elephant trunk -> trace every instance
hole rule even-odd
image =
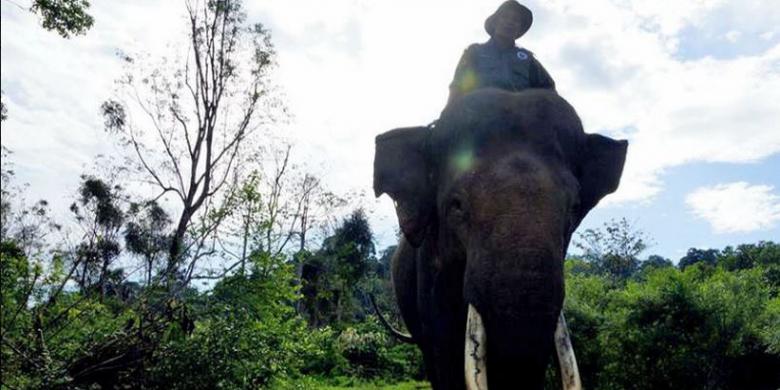
[[[469,305],[468,309],[465,340],[464,368],[466,386],[466,390],[487,390],[488,386],[487,371],[487,335],[482,318],[473,305]],[[575,356],[572,348],[564,315],[561,313],[555,330],[555,345],[559,362],[563,390],[578,390],[582,389]]]
[[[464,289],[464,297],[470,306],[469,313],[472,307],[482,321],[486,340],[486,354],[489,387],[493,390],[522,388],[543,389],[544,375],[555,345],[554,336],[562,305],[563,293],[562,259],[558,259],[548,250],[524,249],[515,251],[509,255],[486,257],[481,262],[474,257],[467,261]],[[470,314],[468,319],[477,318]]]

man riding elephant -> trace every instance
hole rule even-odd
[[[402,334],[380,317],[383,323],[401,340],[417,344],[423,353],[427,373],[434,389],[487,389],[521,388],[542,389],[550,353],[557,352],[564,389],[581,389],[577,365],[562,312],[563,296],[563,261],[571,236],[584,217],[603,197],[617,189],[625,158],[627,142],[585,133],[576,111],[556,92],[554,80],[528,50],[515,46],[515,41],[529,30],[533,19],[531,10],[513,0],[502,3],[484,23],[491,40],[469,46],[462,55],[450,87],[449,100],[440,118],[432,126],[395,129],[377,136],[374,169],[374,195],[388,194],[393,200],[403,236],[392,259],[392,279],[401,314],[411,334]]]
[[[450,89],[448,104],[459,97],[480,88],[492,87],[512,92],[516,92],[530,88],[555,89],[555,83],[549,74],[529,50],[517,47],[514,42],[526,33],[531,27],[533,20],[532,12],[526,7],[513,0],[503,2],[494,13],[486,19],[484,26],[490,38],[486,43],[470,45],[464,52],[458,64]]]

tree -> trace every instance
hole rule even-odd
[[[129,220],[125,227],[124,235],[126,247],[131,253],[141,256],[146,266],[146,286],[152,285],[153,273],[157,263],[161,260],[170,244],[169,228],[171,221],[166,211],[154,200],[145,204],[132,203],[129,208],[128,213]]]
[[[336,215],[335,211],[347,205],[347,199],[341,197],[330,191],[322,184],[321,180],[312,174],[306,173],[298,183],[300,198],[300,215],[298,227],[299,246],[297,250],[302,251],[306,249],[311,238],[311,230],[319,227],[323,231]]]
[[[312,237],[311,230],[318,228],[324,231],[328,223],[337,220],[338,210],[348,202],[343,198],[334,194],[325,187],[317,176],[308,172],[302,172],[300,168],[290,162],[291,145],[286,145],[281,148],[271,146],[266,148],[266,154],[273,160],[272,164],[265,164],[261,182],[262,186],[261,197],[265,199],[261,214],[265,222],[261,246],[272,255],[282,253],[297,239],[298,243],[296,251],[298,252],[308,249]]]
[[[398,247],[397,245],[391,245],[381,251],[381,255],[377,261],[377,267],[376,272],[378,277],[385,279],[389,279],[391,276],[392,262],[392,258],[394,254]]]
[[[602,229],[588,229],[578,235],[580,239],[573,244],[583,252],[583,258],[594,264],[599,272],[610,275],[618,279],[628,278],[636,272],[639,266],[638,256],[648,247],[648,238],[644,232],[636,228],[624,218],[618,220],[611,220],[605,223]]]
[[[83,35],[91,28],[94,22],[94,18],[86,12],[90,6],[89,0],[34,0],[30,11],[40,15],[42,19],[41,23],[44,29],[49,30],[54,30],[64,38],[68,38],[74,35]]]
[[[684,271],[669,267],[650,273],[646,282],[639,284],[630,283],[626,288],[611,295],[604,313],[607,317],[600,336],[600,345],[604,354],[605,364],[599,374],[600,388],[667,389],[676,388],[743,389],[763,389],[776,388],[780,384],[775,367],[780,363],[780,355],[771,352],[771,344],[761,335],[761,329],[775,327],[767,315],[770,291],[757,269],[731,273],[722,269],[704,270],[699,267],[688,267]]]
[[[694,264],[700,263],[715,267],[720,252],[716,249],[708,249],[704,250],[695,248],[689,248],[685,256],[680,259],[678,263],[678,268],[683,269]]]
[[[728,246],[721,251],[718,260],[718,264],[730,270],[749,269],[758,266],[765,266],[769,267],[776,266],[780,266],[780,245],[770,241],[761,241],[755,244],[743,244],[739,245],[735,248]]]
[[[47,246],[47,237],[53,232],[61,230],[61,226],[53,221],[48,201],[42,199],[32,204],[28,204],[25,195],[27,184],[19,186],[14,183],[15,173],[10,157],[11,151],[2,146],[2,167],[0,171],[0,241],[13,241],[15,246],[22,250],[29,257],[38,256],[42,254]]]
[[[7,118],[7,109],[4,103],[3,104],[1,100],[0,102],[0,122],[5,121]]]
[[[263,222],[262,217],[263,206],[261,193],[259,191],[259,174],[255,171],[249,175],[247,181],[242,184],[238,191],[234,194],[235,198],[232,202],[235,206],[225,225],[226,234],[219,238],[223,252],[237,261],[231,266],[227,267],[219,277],[223,276],[238,265],[242,274],[246,273],[247,260],[252,252],[258,249],[259,238],[267,224]]]
[[[73,262],[81,265],[77,269],[77,281],[83,292],[94,285],[101,296],[105,295],[107,278],[113,262],[120,255],[121,249],[120,236],[125,220],[125,213],[122,209],[121,203],[127,200],[121,186],[107,182],[93,176],[84,175],[78,193],[77,201],[71,204],[70,209],[82,232],[82,236],[73,256]]]
[[[267,78],[273,63],[274,52],[269,33],[261,24],[248,25],[239,0],[187,1],[189,25],[188,48],[184,61],[173,69],[157,66],[148,71],[129,57],[125,58],[131,70],[120,82],[125,100],[109,100],[102,105],[106,127],[130,147],[137,170],[148,184],[159,191],[157,198],[172,194],[178,209],[170,241],[164,273],[170,286],[175,274],[180,274],[184,286],[191,280],[199,259],[216,254],[216,234],[227,213],[233,195],[239,188],[252,138],[257,135],[259,127],[275,120],[274,112],[281,107],[273,97]],[[134,108],[145,120],[133,120]]]
[[[271,385],[271,380],[296,375],[310,355],[318,355],[321,351],[311,351],[312,347],[308,341],[310,332],[292,307],[299,297],[292,265],[282,256],[274,257],[262,252],[253,252],[247,259],[247,272],[229,275],[218,281],[211,292],[200,297],[206,301],[206,310],[200,313],[200,321],[190,337],[178,339],[161,346],[156,364],[150,370],[156,388],[191,389],[237,388],[277,388]]]
[[[375,263],[373,237],[365,212],[361,209],[357,209],[343,220],[332,236],[325,238],[319,251],[303,260],[302,275],[302,283],[303,305],[312,326],[319,326],[329,323],[341,324],[343,320],[350,322],[357,316],[362,314],[357,311],[363,307],[353,302],[360,298],[358,295],[362,282]]]
[[[345,280],[348,285],[355,285],[359,279],[363,277],[370,267],[368,261],[375,253],[375,247],[373,241],[373,234],[363,209],[357,209],[350,214],[336,231],[334,235],[325,241],[324,246],[324,250],[329,253],[335,254],[339,260],[341,270],[339,273]]]
[[[230,201],[230,210],[219,232],[218,239],[223,254],[227,260],[232,262],[207,277],[199,276],[198,278],[219,279],[235,269],[245,272],[248,256],[256,252],[265,253],[269,256],[279,256],[293,253],[302,253],[310,248],[312,230],[319,228],[324,232],[326,223],[336,216],[338,209],[347,202],[326,189],[317,177],[309,173],[302,173],[298,167],[290,162],[291,145],[285,143],[282,148],[275,145],[266,145],[259,154],[263,161],[260,168],[252,171],[233,195]],[[300,276],[300,261],[294,260],[298,266],[296,274]],[[299,245],[295,249],[296,239]]]
[[[646,260],[642,261],[641,266],[641,270],[663,268],[669,267],[673,267],[673,263],[668,259],[658,255],[650,255]]]

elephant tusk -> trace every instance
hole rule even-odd
[[[566,390],[581,390],[582,388],[575,355],[572,347],[566,322],[562,311],[561,311],[554,336],[557,355],[560,367],[563,389]]]
[[[402,342],[412,344],[416,344],[416,343],[412,335],[404,333],[394,328],[385,318],[382,314],[378,306],[375,301],[375,298],[373,294],[368,294],[371,303],[373,307],[375,313],[379,319],[382,324],[387,328],[388,332]]]
[[[481,317],[477,310],[469,304],[466,328],[465,363],[465,370],[466,388],[469,390],[487,390],[486,353],[486,331]]]

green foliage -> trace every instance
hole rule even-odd
[[[780,355],[780,325],[780,302],[780,298],[774,296],[767,304],[765,312],[761,322],[764,325],[760,327],[759,331],[761,338],[767,345],[767,352],[776,355]]]
[[[199,389],[228,388],[255,388],[269,385],[273,380],[294,376],[305,366],[306,358],[315,353],[314,348],[316,340],[311,337],[304,322],[295,313],[293,305],[298,298],[298,290],[294,282],[294,270],[291,264],[285,262],[283,257],[275,257],[262,253],[256,253],[251,257],[252,271],[249,275],[239,274],[227,277],[218,283],[209,296],[203,298],[201,314],[191,335],[184,335],[175,331],[164,343],[156,358],[156,363],[152,371],[156,386],[163,388]]]
[[[0,285],[2,289],[0,312],[0,332],[5,340],[15,341],[22,339],[25,335],[23,330],[29,326],[31,319],[30,312],[24,309],[27,300],[29,285],[31,281],[29,264],[22,251],[11,242],[1,242],[0,247]],[[14,356],[13,352],[5,343],[0,346],[0,359],[3,363],[0,367],[0,376],[13,383],[22,384],[18,374],[24,367],[24,362]]]
[[[762,241],[756,244],[745,244],[739,245],[735,248],[729,246],[722,250],[719,257],[719,264],[729,270],[749,269],[758,266],[763,266],[767,267],[780,266],[780,245],[770,241]]]
[[[430,383],[419,381],[408,381],[396,383],[387,382],[382,380],[376,380],[368,381],[355,378],[346,377],[330,378],[319,378],[307,377],[297,381],[281,383],[276,383],[272,388],[278,390],[300,390],[304,389],[325,390],[347,390],[351,389],[374,390],[410,390],[431,389]]]
[[[90,6],[89,0],[34,0],[31,11],[40,14],[42,18],[42,26],[47,30],[54,30],[64,38],[68,38],[74,35],[81,35],[91,28],[94,22],[94,18],[86,12]]]
[[[369,384],[358,378],[343,376],[336,376],[334,377],[305,377],[292,383],[277,384],[274,388],[277,389],[294,390],[313,389],[326,389],[331,390],[340,389],[360,389],[364,388]]]
[[[578,266],[577,261],[568,261],[565,310],[584,384],[589,387],[601,389],[742,388],[770,388],[777,385],[778,378],[772,376],[780,360],[777,348],[779,318],[777,299],[771,296],[772,289],[764,278],[764,268],[731,272],[723,268],[713,268],[705,263],[687,267],[684,271],[669,267],[647,269],[644,278],[623,285],[603,276],[570,273]]]
[[[111,297],[107,297],[102,302],[92,298],[91,294],[70,291],[59,294],[56,300],[48,300],[45,291],[62,282],[61,262],[55,259],[46,274],[40,265],[29,263],[20,250],[9,243],[4,243],[0,263],[2,274],[2,332],[3,336],[2,355],[2,376],[10,388],[54,388],[60,386],[80,389],[82,384],[104,381],[117,382],[117,376],[97,374],[100,367],[98,363],[104,359],[112,359],[114,364],[123,362],[123,342],[134,322],[135,314],[129,307]]]
[[[612,220],[606,223],[599,229],[587,229],[579,234],[579,238],[573,245],[583,251],[583,258],[593,264],[594,269],[597,273],[608,275],[618,280],[624,280],[630,277],[639,269],[640,261],[638,257],[648,246],[648,239],[643,231],[637,229],[624,218],[617,220]]]
[[[120,282],[123,278],[120,270],[112,270],[111,265],[121,253],[120,232],[125,222],[126,214],[121,205],[128,198],[124,195],[122,187],[105,180],[89,175],[82,175],[76,201],[71,204],[70,209],[73,217],[83,232],[82,241],[78,244],[72,259],[75,268],[78,272],[78,284],[85,293],[87,288],[99,292],[101,296],[105,295],[107,288]]]
[[[365,378],[382,378],[396,380],[413,377],[420,378],[422,373],[422,360],[417,348],[408,344],[392,343],[386,330],[374,316],[369,316],[367,320],[352,327],[348,327],[342,331],[337,340],[338,349],[349,363],[347,375]]]
[[[309,339],[315,347],[307,357],[307,362],[301,372],[308,378],[319,378],[317,388],[324,384],[332,386],[357,386],[357,384],[364,384],[368,381],[375,383],[379,381],[394,382],[412,378],[422,379],[423,373],[421,354],[415,346],[399,343],[389,338],[386,331],[374,316],[370,316],[363,322],[349,326],[338,332],[329,327],[312,330]]]
[[[673,267],[674,265],[671,260],[668,259],[661,256],[655,255],[650,255],[646,260],[641,263],[640,268],[641,271],[646,271],[652,269],[665,268],[669,267]]]
[[[704,250],[695,248],[691,248],[687,251],[686,255],[679,260],[678,265],[681,269],[683,269],[689,266],[700,263],[710,266],[714,266],[717,264],[719,251],[714,249],[710,249]]]
[[[129,208],[128,213],[129,220],[125,226],[124,233],[125,246],[128,251],[141,257],[146,268],[146,286],[151,285],[153,273],[157,264],[161,260],[170,244],[169,228],[171,223],[169,215],[155,200],[144,204],[132,203]]]
[[[402,326],[389,280],[391,248],[376,256],[372,233],[362,210],[349,215],[316,252],[271,255],[255,236],[269,223],[261,217],[246,218],[241,230],[250,255],[223,272],[208,289],[196,290],[185,283],[171,287],[151,282],[153,266],[163,259],[170,234],[170,221],[161,207],[153,203],[126,203],[120,188],[86,175],[71,213],[87,233],[74,251],[48,254],[40,250],[26,250],[45,236],[16,233],[35,232],[35,224],[21,222],[4,234],[0,252],[0,280],[2,287],[0,366],[4,387],[25,389],[54,388],[244,389],[249,388],[307,389],[313,388],[418,388],[419,382],[389,387],[389,383],[424,377],[419,349],[393,340],[367,307],[366,293],[374,294],[381,310],[398,326]],[[590,252],[565,262],[566,284],[565,310],[584,385],[594,389],[666,389],[677,388],[738,389],[776,389],[780,384],[776,369],[780,364],[780,245],[768,241],[717,250],[690,249],[677,268],[667,259],[657,256],[639,261],[646,240],[623,221],[590,236]],[[110,263],[123,248],[142,257],[148,274],[126,281],[124,270]],[[552,367],[547,374],[549,388],[561,387]],[[251,200],[256,195],[250,183],[244,196]],[[3,165],[4,185],[13,174]],[[125,248],[118,241],[123,233]],[[203,258],[203,265],[215,259]]]
[[[266,386],[274,379],[294,375],[303,367],[307,350],[313,348],[307,341],[307,331],[303,322],[297,319],[285,320],[279,316],[270,316],[260,319],[255,319],[243,309],[230,309],[226,308],[224,312],[199,321],[192,336],[170,340],[164,344],[157,356],[158,362],[150,369],[158,388],[199,389],[238,388],[254,388]]]
[[[375,277],[378,263],[374,257],[375,251],[373,240],[373,235],[364,212],[359,209],[344,219],[333,235],[325,239],[320,250],[312,254],[304,254],[298,258],[302,263],[301,275],[304,311],[308,318],[310,325],[317,327],[334,324],[348,324],[365,318],[366,309],[364,293],[371,289],[369,279]]]

